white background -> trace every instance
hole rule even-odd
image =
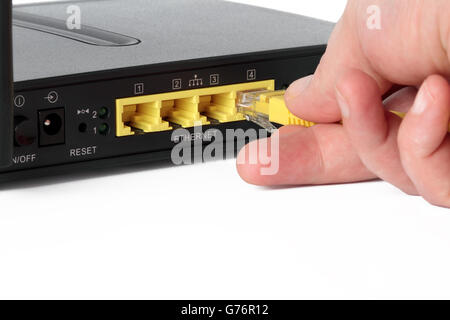
[[[23,183],[0,187],[0,298],[129,298],[226,299],[329,298],[450,298],[450,215],[448,210],[430,206],[420,198],[408,197],[384,182],[375,182],[332,186],[270,189],[250,186],[240,180],[235,170],[234,160],[182,167],[161,167],[103,175],[53,179],[35,183]],[[245,2],[314,16],[336,21],[345,6],[344,1],[329,0],[293,1],[254,0]]]

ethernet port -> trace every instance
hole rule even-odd
[[[230,92],[220,93],[208,96],[204,96],[199,99],[203,102],[200,105],[200,109],[201,113],[211,119],[217,120],[221,123],[242,120],[244,119],[243,116],[237,113],[236,104],[236,91],[232,91]]]
[[[39,121],[39,146],[48,146],[61,144],[65,144],[65,115],[64,108],[59,108],[57,109],[51,109],[47,110],[39,111],[38,117]]]

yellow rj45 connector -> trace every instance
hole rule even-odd
[[[272,123],[276,123],[282,125],[298,125],[306,127],[311,127],[315,125],[315,123],[303,120],[297,117],[290,112],[286,106],[284,99],[284,95],[285,91],[276,91],[261,90],[257,91],[238,92],[238,102],[237,104],[238,112],[242,113],[248,120],[256,123],[270,132],[272,132],[277,129]]]

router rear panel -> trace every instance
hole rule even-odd
[[[199,79],[197,88],[211,87],[211,80],[218,81],[218,86],[275,79],[276,89],[282,89],[300,76],[313,73],[320,58],[320,50],[315,56],[280,58],[250,63],[227,65],[216,67],[191,70],[186,66],[189,70],[130,78],[63,86],[48,87],[44,89],[15,92],[16,103],[25,103],[15,109],[15,118],[23,117],[36,124],[34,142],[28,146],[15,147],[13,166],[6,171],[14,171],[32,168],[135,154],[169,150],[174,146],[171,140],[172,131],[157,132],[116,138],[116,122],[115,113],[116,99],[123,98],[192,89],[189,85],[190,80]],[[64,109],[65,122],[64,129],[64,143],[47,146],[40,146],[42,138],[38,132],[39,112]],[[214,128],[221,130],[229,128],[249,128],[255,126],[245,121],[203,126],[203,130]],[[108,110],[107,116],[102,118],[99,113],[103,107]],[[106,132],[100,133],[100,127],[106,124],[109,128]]]
[[[67,75],[61,61],[54,62],[60,66],[60,73],[50,70],[48,77],[42,77],[46,64],[52,63],[48,57],[40,57],[41,65],[32,66],[28,60],[21,64],[25,58],[21,48],[16,64],[20,65],[15,84],[14,109],[16,135],[12,167],[0,170],[0,180],[42,175],[53,172],[62,173],[80,168],[99,168],[168,159],[173,145],[172,130],[118,137],[116,127],[116,100],[156,94],[240,84],[246,84],[273,79],[276,89],[283,89],[298,78],[314,72],[325,50],[325,44],[320,42],[314,45],[286,48],[275,47],[271,50],[236,54],[200,57],[193,59],[143,65],[130,65],[122,68],[91,70],[85,65],[80,66],[81,72]],[[214,122],[202,127],[203,132],[212,128],[217,130],[258,128],[245,120],[225,123]],[[30,33],[36,33],[39,43],[52,40],[34,30],[28,30],[24,38],[28,38]],[[76,59],[77,49],[85,50],[88,45],[65,39],[74,43],[72,57]],[[32,69],[28,78],[23,67],[24,63]],[[21,29],[15,32],[17,37],[25,31]],[[14,50],[25,45],[19,41]],[[112,49],[111,53],[130,49]],[[107,5],[109,1],[98,1],[103,5]],[[129,1],[131,5],[143,1]],[[66,57],[65,62],[70,63],[71,57]],[[37,6],[39,12],[46,6]],[[96,52],[95,45],[88,49]],[[30,47],[36,53],[40,50]],[[118,1],[110,1],[117,6]],[[240,4],[236,9],[242,11]]]

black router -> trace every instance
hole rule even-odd
[[[256,126],[245,120],[233,109],[237,90],[282,89],[298,78],[314,72],[324,52],[333,24],[305,17],[230,2],[210,0],[95,0],[91,1],[67,1],[17,6],[13,9],[10,1],[1,1],[1,35],[0,177],[1,181],[99,168],[129,165],[169,159],[174,143],[172,136],[173,130],[182,127],[193,132],[195,124],[202,123],[202,130],[248,129]],[[71,23],[79,19],[80,26]]]

